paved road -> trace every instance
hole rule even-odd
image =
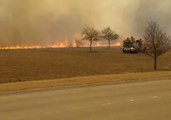
[[[54,90],[47,90],[32,92],[25,92],[12,94],[0,95],[0,120],[171,120],[171,80],[165,80],[161,81],[149,82],[136,83],[113,85],[100,86],[79,88],[72,89]]]

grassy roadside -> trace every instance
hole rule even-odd
[[[110,49],[103,47],[101,48],[94,48],[95,52],[90,53],[88,48],[81,48],[51,49],[41,49],[19,50],[8,50],[0,51],[0,83],[8,83],[29,81],[36,80],[62,79],[67,78],[79,77],[99,75],[120,74],[126,73],[143,72],[153,72],[153,60],[148,56],[144,54],[123,54],[119,47],[113,47]],[[160,57],[158,61],[158,70],[163,71],[167,70],[171,70],[171,50]]]
[[[8,92],[19,91],[36,89],[51,88],[55,88],[74,87],[91,85],[98,85],[109,84],[113,84],[129,82],[135,81],[136,82],[141,81],[145,81],[163,79],[167,78],[171,79],[171,71],[163,71],[159,72],[155,72],[137,73],[120,74],[106,75],[100,75],[96,76],[80,77],[64,79],[45,80],[37,81],[28,81],[24,82],[8,83],[0,84],[0,92]]]

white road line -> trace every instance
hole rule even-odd
[[[104,106],[108,106],[112,104],[113,103],[108,102],[108,103],[101,104]]]
[[[158,98],[158,96],[154,96],[151,98],[156,99]]]
[[[132,99],[131,101],[130,99],[130,102],[134,102],[136,101]]]

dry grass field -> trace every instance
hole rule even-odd
[[[90,53],[88,48],[70,48],[66,49],[43,49],[21,50],[0,50],[0,83],[13,82],[24,81],[39,80],[50,79],[65,78],[85,76],[98,75],[118,74],[122,73],[143,72],[148,72],[153,71],[153,62],[150,57],[143,54],[123,54],[119,48],[110,48],[112,49],[104,48],[95,48],[96,52]],[[171,69],[171,50],[169,52],[160,57],[158,62],[159,66],[158,65],[159,70],[167,70]]]

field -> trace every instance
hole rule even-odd
[[[80,49],[74,48],[64,49],[43,49],[21,50],[0,50],[0,83],[13,82],[23,81],[40,80],[62,78],[80,77],[83,76],[99,75],[118,74],[123,73],[144,72],[148,72],[153,71],[153,61],[150,57],[143,54],[123,54],[120,48],[110,48],[112,49],[104,48],[95,48],[95,52],[90,53],[88,48],[78,48]],[[158,62],[159,66],[158,65],[159,70],[171,70],[171,50],[169,52],[160,57]]]

